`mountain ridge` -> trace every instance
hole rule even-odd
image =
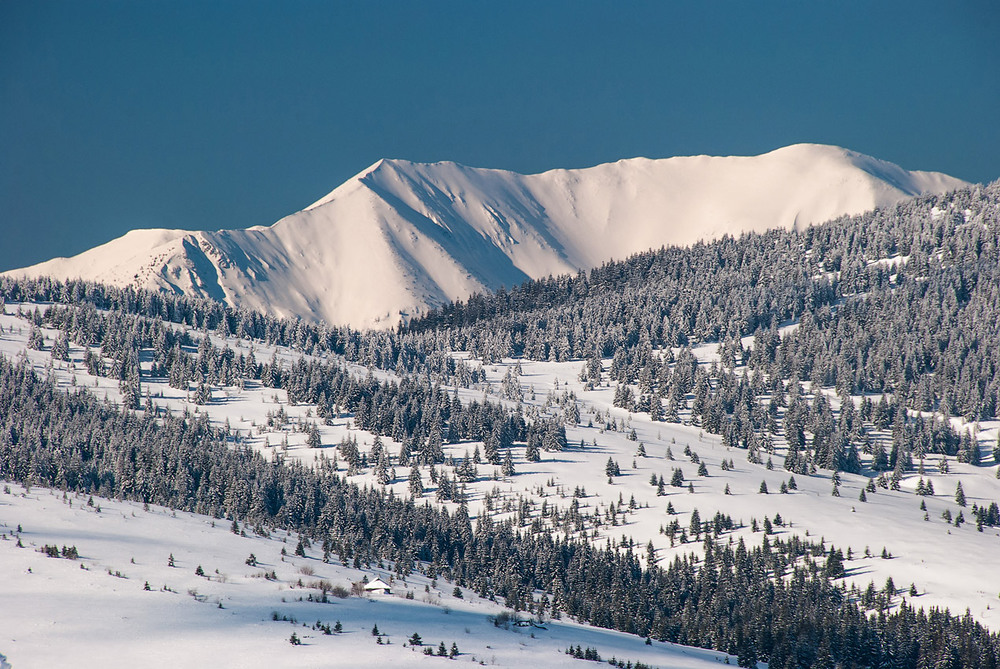
[[[403,319],[473,293],[512,286],[529,279],[589,269],[604,262],[665,245],[686,245],[731,234],[807,225],[893,203],[923,193],[937,193],[967,185],[962,181],[939,173],[911,171],[867,155],[832,146],[799,143],[757,156],[692,156],[661,159],[632,158],[581,169],[557,169],[527,176],[504,170],[468,167],[454,162],[421,163],[382,158],[307,207],[268,226],[210,232],[160,229],[137,230],[74,257],[55,259],[6,274],[84,279],[197,295],[273,313],[360,327],[391,327]]]

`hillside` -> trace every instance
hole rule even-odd
[[[680,157],[656,160],[637,158],[585,169],[555,170],[532,176],[447,163],[424,164],[382,159],[313,204],[271,226],[213,232],[174,230],[138,230],[71,258],[59,258],[6,274],[15,277],[75,278],[205,297],[277,315],[358,327],[387,327],[450,301],[539,278],[584,270],[646,250],[774,228],[791,229],[866,211],[922,193],[938,193],[964,186],[964,182],[939,173],[907,171],[893,164],[833,146],[799,144],[754,157]]]
[[[423,492],[415,497],[455,513],[465,504],[474,522],[486,518],[529,532],[584,538],[598,546],[628,547],[646,559],[648,542],[654,547],[654,561],[664,566],[702,547],[694,535],[693,513],[711,526],[718,513],[736,525],[721,532],[721,540],[757,545],[767,535],[773,540],[820,538],[852,557],[845,560],[845,586],[881,588],[890,577],[899,587],[882,606],[896,607],[910,599],[916,606],[965,610],[994,629],[1000,622],[997,595],[983,579],[984,562],[976,558],[956,563],[955,554],[988,557],[1000,542],[1000,518],[977,530],[972,507],[986,508],[1000,498],[997,462],[992,458],[975,467],[958,455],[937,454],[901,477],[898,487],[883,484],[871,453],[861,453],[863,468],[856,473],[838,471],[836,487],[831,470],[790,470],[781,428],[767,450],[744,449],[707,430],[694,411],[682,409],[675,423],[654,420],[648,412],[621,409],[610,360],[603,361],[600,383],[581,379],[581,361],[547,362],[509,359],[489,365],[473,359],[467,361],[483,374],[472,387],[445,387],[467,406],[479,400],[514,408],[536,421],[555,415],[566,422],[566,445],[558,449],[542,448],[535,461],[522,441],[512,446],[512,475],[490,461],[488,439],[446,439],[439,461],[405,453],[415,448],[412,439],[380,434],[361,416],[370,411],[357,407],[330,416],[319,406],[253,380],[212,387],[209,401],[198,400],[196,391],[171,387],[168,378],[146,375],[142,385],[156,414],[205,416],[235,437],[235,448],[249,447],[274,462],[303,463],[322,471],[331,467],[351,483],[390,490],[402,500],[413,494],[410,477],[417,470]],[[121,406],[124,394],[117,379],[88,372],[82,348],[71,346],[67,362],[57,362],[51,372],[62,389],[82,388]],[[10,360],[26,358],[42,374],[52,361],[50,351],[29,349],[30,323],[10,315],[0,318],[6,333],[0,341],[0,354]],[[285,386],[297,384],[293,372],[302,356],[292,349],[212,337],[213,346],[273,359],[287,371]],[[987,452],[1000,440],[1000,420],[978,421],[977,444]],[[693,349],[703,374],[722,360],[715,344]],[[891,445],[894,431],[866,420],[867,433],[877,447]],[[825,396],[838,419],[844,412],[834,392],[804,397],[808,405]],[[348,376],[360,382],[369,374],[363,366],[348,366]],[[186,493],[172,480],[172,499],[180,505]],[[384,479],[379,473],[379,448],[384,449],[388,470]],[[131,490],[136,475],[119,475],[117,484]],[[937,490],[931,495],[916,495],[918,481]],[[957,483],[964,487],[965,505],[954,502]],[[59,331],[42,329],[46,342],[55,342]],[[378,377],[399,384],[400,377],[381,371]],[[762,532],[763,522],[777,518],[772,531]],[[619,474],[607,475],[609,459],[619,467]],[[665,487],[650,484],[651,476],[665,479]],[[675,469],[684,473],[681,483],[671,481]],[[972,425],[954,418],[956,431]],[[965,525],[953,523],[960,511],[965,514]],[[796,488],[785,492],[783,485],[794,479]],[[760,494],[762,481],[770,494]]]
[[[1000,182],[907,201],[800,231],[773,230],[686,248],[668,248],[449,306],[394,332],[312,326],[198,299],[81,283],[0,279],[5,314],[0,319],[0,479],[196,512],[260,535],[300,532],[312,542],[310,556],[361,571],[435,580],[443,596],[456,585],[521,615],[591,625],[728,652],[745,666],[764,659],[772,666],[926,666],[946,657],[952,667],[1000,665],[997,595],[988,575],[1000,532],[1000,321],[994,317],[1000,283]]]
[[[70,665],[82,669],[144,666],[283,667],[351,666],[447,667],[450,658],[424,655],[424,650],[458,649],[453,661],[466,665],[576,667],[581,663],[564,652],[569,647],[594,648],[604,657],[679,669],[709,669],[731,661],[722,653],[658,642],[647,647],[641,638],[563,620],[536,625],[492,624],[505,609],[466,590],[459,599],[451,586],[417,574],[402,579],[383,569],[356,569],[324,561],[312,547],[296,556],[297,534],[281,532],[262,537],[249,528],[234,535],[230,523],[167,508],[6,484],[0,494],[0,563],[4,571],[4,606],[0,614],[0,664],[19,669]],[[381,578],[393,585],[391,594],[349,595],[356,583]],[[45,546],[74,547],[76,557],[53,557],[42,552]],[[421,635],[422,646],[411,644],[413,633]],[[293,633],[302,644],[290,645]]]

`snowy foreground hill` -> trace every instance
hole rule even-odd
[[[722,653],[658,642],[648,646],[638,637],[561,620],[530,624],[528,615],[504,621],[504,608],[466,590],[460,599],[451,584],[413,575],[403,580],[380,568],[360,570],[322,561],[313,547],[296,556],[297,537],[280,531],[265,538],[249,530],[234,535],[230,523],[165,508],[15,485],[4,485],[0,500],[0,572],[3,576],[0,616],[0,664],[4,669],[150,667],[440,667],[476,665],[507,667],[579,667],[582,663],[564,652],[570,647],[595,648],[602,658],[679,669],[707,669],[736,661]],[[392,590],[350,596],[356,584],[382,577]],[[71,558],[50,557],[39,551],[48,546],[75,550]],[[414,633],[420,635],[421,645],[412,644]]]
[[[905,170],[896,165],[834,146],[799,144],[754,157],[679,157],[656,160],[637,158],[584,169],[552,171],[534,175],[467,167],[449,162],[425,164],[382,159],[313,204],[271,226],[209,232],[143,228],[71,258],[59,258],[7,274],[20,277],[80,278],[120,286],[128,285],[210,298],[280,316],[294,316],[354,327],[390,327],[408,317],[474,293],[515,286],[529,279],[574,272],[663,245],[684,245],[752,231],[803,226],[888,205],[921,193],[941,193],[967,184],[940,173]]]

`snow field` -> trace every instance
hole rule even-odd
[[[543,627],[496,628],[490,619],[504,609],[467,591],[461,600],[452,596],[452,585],[413,575],[404,581],[381,569],[359,570],[320,561],[314,549],[306,549],[307,558],[294,556],[297,536],[275,531],[268,539],[242,527],[247,536],[233,535],[229,521],[133,503],[90,497],[5,483],[0,498],[0,573],[4,574],[0,612],[0,652],[15,669],[58,666],[89,667],[265,666],[269,667],[374,666],[441,667],[450,661],[504,667],[530,666],[583,667],[563,651],[570,645],[597,648],[603,658],[614,656],[655,666],[701,669],[725,663],[725,654],[656,642],[647,647],[641,638],[563,620],[546,622]],[[391,580],[394,594],[341,598],[330,595],[328,603],[321,603],[320,580],[348,590],[363,578]],[[414,632],[421,636],[426,647],[456,644],[460,653],[454,660],[427,656],[407,643]],[[76,546],[78,559],[50,558],[37,551],[43,545]],[[340,620],[344,631],[328,635],[312,627],[318,621],[332,628]],[[376,624],[383,635],[381,645],[370,632]],[[245,564],[251,552],[259,560],[256,567]],[[289,641],[293,631],[302,643],[294,647]],[[195,575],[200,565],[206,576]]]

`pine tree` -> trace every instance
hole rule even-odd
[[[389,463],[388,456],[386,452],[383,450],[379,452],[375,465],[374,472],[376,479],[380,484],[387,485],[392,482],[393,478]]]
[[[28,348],[35,350],[42,350],[44,345],[44,337],[42,331],[37,325],[33,324],[30,329],[27,344]]]
[[[309,432],[307,439],[307,446],[312,449],[319,449],[322,445],[321,436],[317,427],[314,423]]]
[[[615,476],[620,476],[620,469],[618,464],[609,456],[608,460],[605,467],[605,473],[609,479]]]
[[[824,574],[829,578],[834,579],[842,578],[845,574],[843,553],[839,549],[831,548],[828,554],[824,570]]]
[[[66,332],[62,331],[59,336],[53,344],[50,353],[51,357],[56,360],[65,361],[69,361],[69,339]]]
[[[515,471],[511,449],[507,447],[502,466],[502,474],[506,477],[510,477],[514,475]]]
[[[410,495],[415,499],[421,497],[424,492],[424,488],[418,466],[412,465],[410,471],[408,480],[408,484]]]
[[[530,462],[540,462],[540,438],[534,432],[528,435],[525,452],[525,459]]]

